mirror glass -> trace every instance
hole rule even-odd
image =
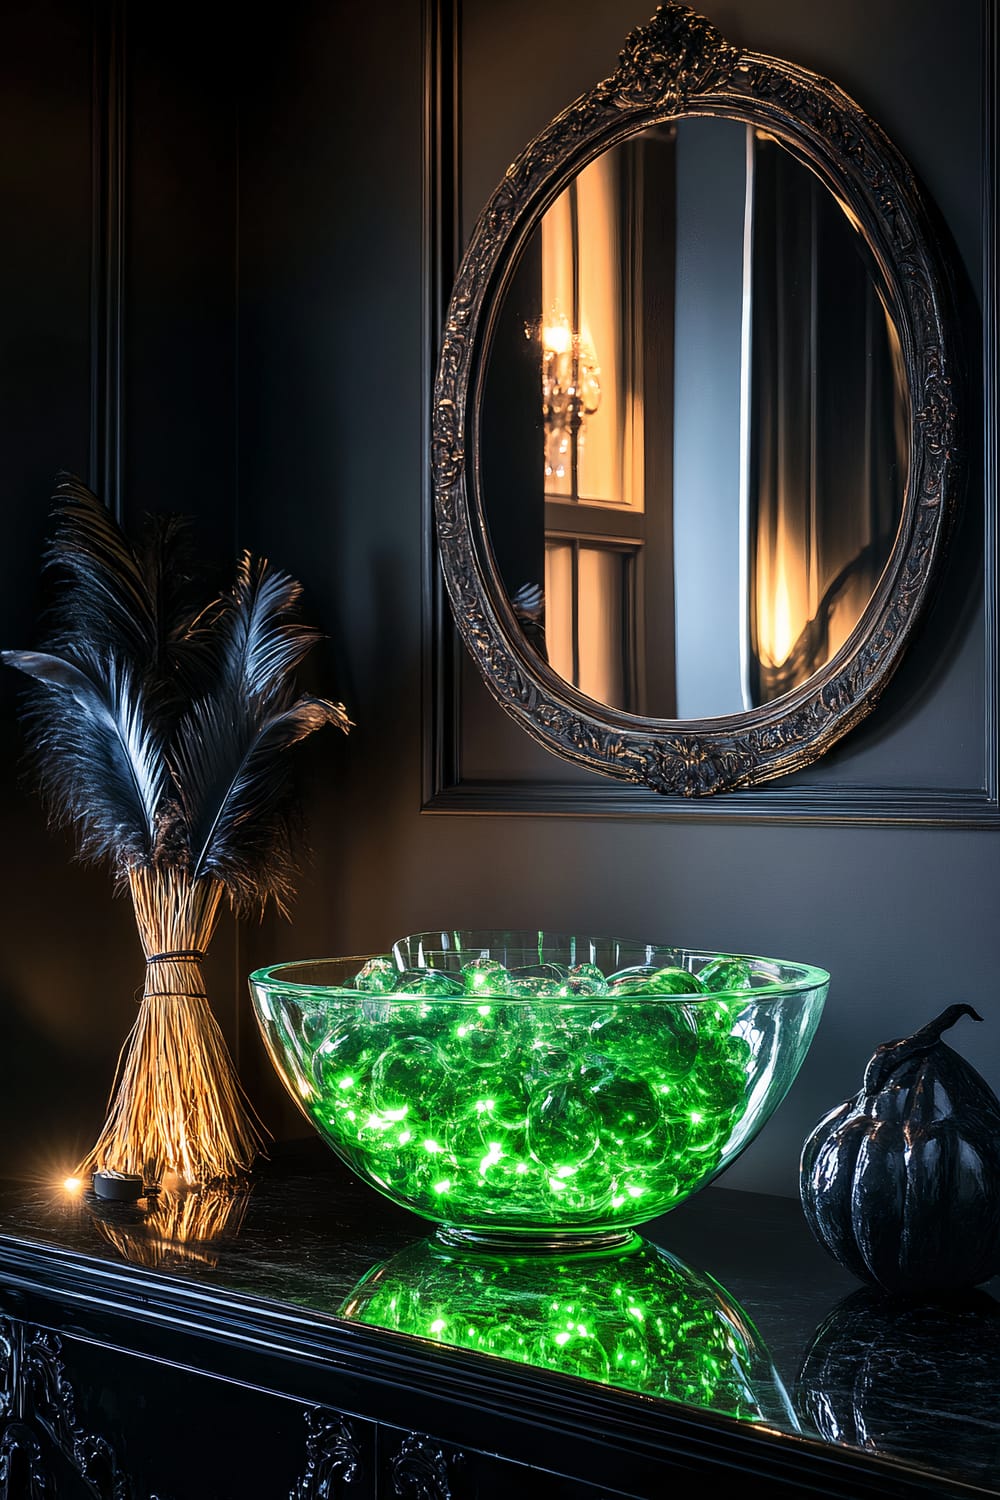
[[[745,122],[699,115],[649,127],[603,153],[577,174],[533,228],[506,289],[490,338],[480,411],[481,494],[490,548],[524,636],[560,677],[600,704],[645,717],[685,721],[740,713],[782,697],[826,664],[856,627],[889,557],[901,518],[907,475],[908,390],[899,342],[873,258],[852,218],[805,161],[768,133]]]

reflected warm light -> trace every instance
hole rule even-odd
[[[564,355],[569,353],[572,347],[572,334],[567,321],[563,319],[558,321],[551,321],[545,324],[542,330],[542,344],[545,352],[557,355]]]
[[[908,440],[907,380],[899,335],[851,214],[802,169],[766,131],[750,137],[745,242],[743,402],[748,435],[745,448],[747,594],[745,707],[760,706],[801,686],[846,648],[870,601],[896,535],[906,480]]]
[[[576,503],[643,509],[641,403],[629,394],[642,395],[642,363],[634,330],[624,317],[633,289],[619,234],[623,187],[620,153],[610,151],[584,168],[546,212],[541,223],[541,327],[536,330],[543,349],[543,392],[547,438],[544,477],[547,496]]]
[[[785,547],[779,545],[773,587],[762,589],[758,605],[758,647],[760,660],[766,665],[779,668],[787,661],[799,631],[792,628],[792,612]]]
[[[218,1264],[218,1243],[239,1235],[250,1198],[250,1183],[233,1186],[224,1185],[193,1188],[178,1185],[148,1200],[151,1206],[137,1215],[127,1217],[104,1206],[93,1211],[93,1221],[101,1236],[128,1261],[149,1267],[195,1261],[211,1266]]]
[[[599,364],[589,336],[576,328],[558,307],[553,307],[545,319],[525,327],[526,337],[538,340],[541,348],[541,377],[545,448],[544,470],[546,479],[561,484],[565,480],[574,491],[583,452],[586,423],[600,408],[602,394]]]

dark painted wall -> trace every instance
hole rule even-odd
[[[112,4],[83,5],[71,0],[12,0],[0,7],[0,197],[5,228],[0,254],[0,437],[4,545],[0,563],[0,645],[20,648],[34,643],[41,547],[57,470],[73,470],[114,497],[104,452],[118,454],[123,519],[130,528],[144,510],[180,509],[197,518],[206,555],[223,567],[234,555],[236,477],[237,114],[230,81],[228,28],[182,4],[169,20],[134,6],[124,27]],[[50,833],[24,774],[15,710],[23,680],[5,668],[0,676],[0,827],[5,858],[0,916],[0,1168],[34,1176],[71,1166],[92,1143],[103,1117],[121,1044],[134,1019],[143,976],[142,955],[127,899],[116,898],[107,872],[77,865],[68,835]],[[116,78],[124,80],[120,246],[123,275],[114,277],[106,221],[108,101],[117,98]],[[209,957],[210,981],[226,1035],[236,1043],[236,934],[228,923]],[[112,282],[113,344],[120,347],[121,400],[103,411],[110,367],[103,333],[107,282]]]
[[[834,973],[830,1001],[813,1052],[778,1116],[728,1175],[729,1185],[793,1193],[800,1139],[822,1111],[856,1088],[873,1045],[922,1023],[954,999],[970,999],[986,1018],[952,1036],[1000,1088],[1000,1019],[992,938],[1000,847],[994,831],[820,827],[739,822],[439,815],[421,810],[422,293],[420,7],[395,0],[374,9],[301,0],[258,31],[241,19],[239,52],[224,23],[182,7],[155,21],[128,15],[124,458],[126,510],[176,505],[201,517],[213,556],[250,545],[298,575],[328,640],[309,666],[317,686],[344,699],[357,726],[349,737],[318,735],[302,758],[312,852],[291,921],[220,932],[209,981],[248,1087],[279,1136],[304,1131],[260,1051],[245,995],[245,973],[262,961],[381,949],[399,934],[442,924],[590,929],[816,960]],[[51,479],[57,467],[90,465],[91,26],[72,0],[0,5],[1,202],[8,231],[0,244],[0,399],[6,533],[0,644],[24,644],[34,625],[36,567]],[[0,683],[0,821],[8,860],[0,923],[0,1168],[35,1172],[71,1155],[96,1132],[141,975],[131,917],[102,874],[75,866],[16,777],[15,683]],[[791,0],[722,0],[706,10],[730,36],[832,74],[882,120],[928,181],[976,282],[980,239],[978,5],[962,5],[942,29],[937,6],[893,0],[850,0],[821,12]],[[463,152],[466,231],[509,159],[549,116],[611,68],[627,29],[647,18],[623,0],[600,7],[465,0]],[[961,580],[970,608],[930,616],[917,659],[880,722],[837,753],[836,774],[850,781],[874,758],[883,777],[972,785],[984,774],[982,584],[973,566]],[[503,764],[520,739],[471,684],[467,751]]]

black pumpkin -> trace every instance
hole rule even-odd
[[[1000,1100],[978,1072],[940,1038],[961,1016],[982,1019],[969,1005],[957,1004],[911,1036],[879,1045],[867,1066],[862,1091],[824,1116],[803,1144],[799,1175],[801,1203],[811,1231],[828,1252],[855,1276],[897,1297],[922,1298],[974,1287],[1000,1272]]]

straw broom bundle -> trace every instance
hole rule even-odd
[[[224,886],[218,880],[189,881],[180,871],[133,868],[129,873],[132,901],[147,963],[145,986],[135,1026],[127,1040],[109,1114],[95,1146],[79,1169],[80,1174],[109,1167],[157,1184],[168,1171],[190,1183],[225,1178],[249,1169],[262,1146],[262,1137],[240,1087],[222,1033],[207,999],[201,961],[216,926]]]
[[[45,561],[53,593],[43,650],[0,652],[0,659],[34,679],[23,712],[39,787],[53,824],[73,828],[80,858],[110,864],[120,890],[129,890],[146,959],[146,980],[136,1023],[125,1043],[106,1123],[79,1172],[105,1169],[138,1174],[151,1185],[170,1172],[193,1186],[234,1179],[250,1171],[263,1139],[205,992],[202,965],[225,896],[237,916],[261,916],[270,902],[285,914],[294,886],[298,829],[286,751],[322,726],[352,727],[342,704],[296,692],[293,674],[320,635],[298,619],[301,586],[263,561],[242,553],[232,588],[201,602],[188,525],[179,517],[148,517],[138,546],[133,546],[98,498],[73,476],[63,476],[54,499],[54,526]]]

